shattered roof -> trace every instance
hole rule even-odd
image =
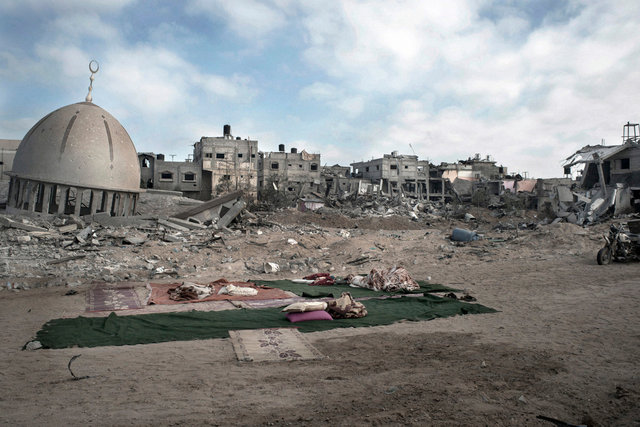
[[[602,159],[606,159],[620,152],[627,148],[638,146],[635,144],[624,143],[626,144],[614,146],[595,145],[595,146],[588,145],[582,148],[567,158],[563,166],[569,167],[579,163],[586,163],[594,161],[598,158]]]

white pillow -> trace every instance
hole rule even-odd
[[[324,310],[327,308],[327,303],[322,301],[315,302],[297,302],[289,305],[282,309],[283,312],[304,312]]]

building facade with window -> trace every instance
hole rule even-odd
[[[208,199],[210,192],[202,178],[202,170],[198,164],[190,161],[179,162],[169,161],[165,161],[165,156],[162,154],[146,153],[138,153],[141,174],[140,177],[140,187],[142,188],[184,192],[184,196],[199,199]]]
[[[223,137],[203,137],[194,144],[194,158],[193,163],[202,170],[203,179],[207,181],[206,187],[211,189],[210,198],[230,191],[243,190],[246,196],[255,198],[257,194],[258,172],[258,140],[235,138],[231,135],[231,128],[228,124],[223,126]]]
[[[417,155],[401,155],[395,151],[390,154],[384,154],[382,158],[374,159],[364,162],[357,162],[351,164],[355,178],[359,178],[370,181],[377,184],[380,191],[386,194],[391,195],[401,193],[414,195],[420,197],[428,198],[429,186],[429,166],[428,161],[419,161]]]
[[[261,189],[271,186],[280,191],[301,193],[303,191],[320,191],[324,184],[321,179],[321,158],[320,154],[311,154],[303,150],[299,153],[296,148],[291,148],[289,153],[285,152],[284,144],[279,144],[279,152],[260,152],[258,160],[258,188]]]

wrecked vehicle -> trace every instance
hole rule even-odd
[[[635,260],[640,260],[640,234],[637,233],[640,231],[640,220],[628,221],[628,232],[623,224],[611,224],[609,234],[603,236],[605,240],[605,246],[598,251],[597,258],[598,265],[608,265],[612,260],[621,262]]]

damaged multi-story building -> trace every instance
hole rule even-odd
[[[351,166],[342,166],[338,164],[330,166],[325,166],[322,168],[321,175],[325,185],[325,195],[334,194],[338,195],[347,192],[352,191],[354,180],[351,175]]]
[[[257,197],[258,181],[258,141],[247,138],[233,137],[230,125],[226,124],[223,128],[223,135],[219,137],[203,137],[194,144],[193,161],[202,171],[203,188],[211,188],[211,197],[231,191],[242,190],[248,197],[253,198]]]
[[[482,158],[478,154],[473,158],[455,163],[443,163],[439,166],[432,165],[426,160],[420,160],[417,155],[403,155],[396,151],[368,161],[355,162],[348,166],[321,166],[321,153],[310,153],[293,147],[287,152],[283,143],[276,152],[264,152],[259,150],[258,141],[247,138],[233,137],[229,124],[223,126],[223,135],[219,137],[203,137],[194,144],[193,161],[177,162],[167,162],[161,154],[139,153],[141,172],[141,187],[183,192],[187,196],[204,200],[232,191],[242,190],[247,198],[251,198],[275,191],[298,197],[312,194],[316,197],[352,194],[375,194],[412,197],[424,200],[443,202],[468,199],[476,186],[481,185],[485,191],[498,195],[506,188],[519,191],[533,191],[528,184],[517,178],[518,183],[503,180],[506,176],[506,167],[497,165],[489,156]]]
[[[620,184],[631,187],[635,191],[640,191],[640,125],[628,123],[623,126],[623,144],[614,146],[596,145],[587,145],[566,159],[564,166],[564,174],[571,174],[573,168],[577,166],[584,166],[577,178],[579,185],[586,189],[590,189],[597,185],[602,186]]]
[[[587,192],[583,195],[574,194],[574,202],[580,202],[585,203],[592,216],[596,215],[605,208],[612,207],[616,213],[631,210],[640,211],[640,125],[627,122],[623,127],[622,144],[613,146],[597,145],[588,145],[582,148],[567,158],[564,163],[564,174],[569,177],[577,171],[576,183],[578,187]],[[597,203],[598,207],[594,208],[593,205]]]
[[[373,159],[368,161],[350,163],[353,170],[353,177],[368,180],[371,184],[371,191],[376,193],[380,192],[389,195],[403,194],[410,195],[420,198],[429,198],[429,162],[419,160],[417,155],[402,155],[395,151],[390,154],[384,154],[382,158]]]
[[[500,195],[505,189],[504,181],[507,174],[507,168],[502,165],[498,166],[496,161],[489,156],[483,157],[477,152],[474,157],[466,160],[461,160],[455,163],[449,163],[443,162],[437,167],[438,175],[451,184],[452,190],[458,198],[469,202],[477,189],[481,188],[481,191],[494,195]]]
[[[258,162],[258,187],[262,189],[270,187],[290,193],[295,193],[299,195],[306,191],[319,191],[323,185],[321,178],[321,158],[320,154],[316,154],[308,153],[304,150],[298,152],[297,148],[293,147],[286,153],[284,144],[279,144],[279,152],[260,152]]]

